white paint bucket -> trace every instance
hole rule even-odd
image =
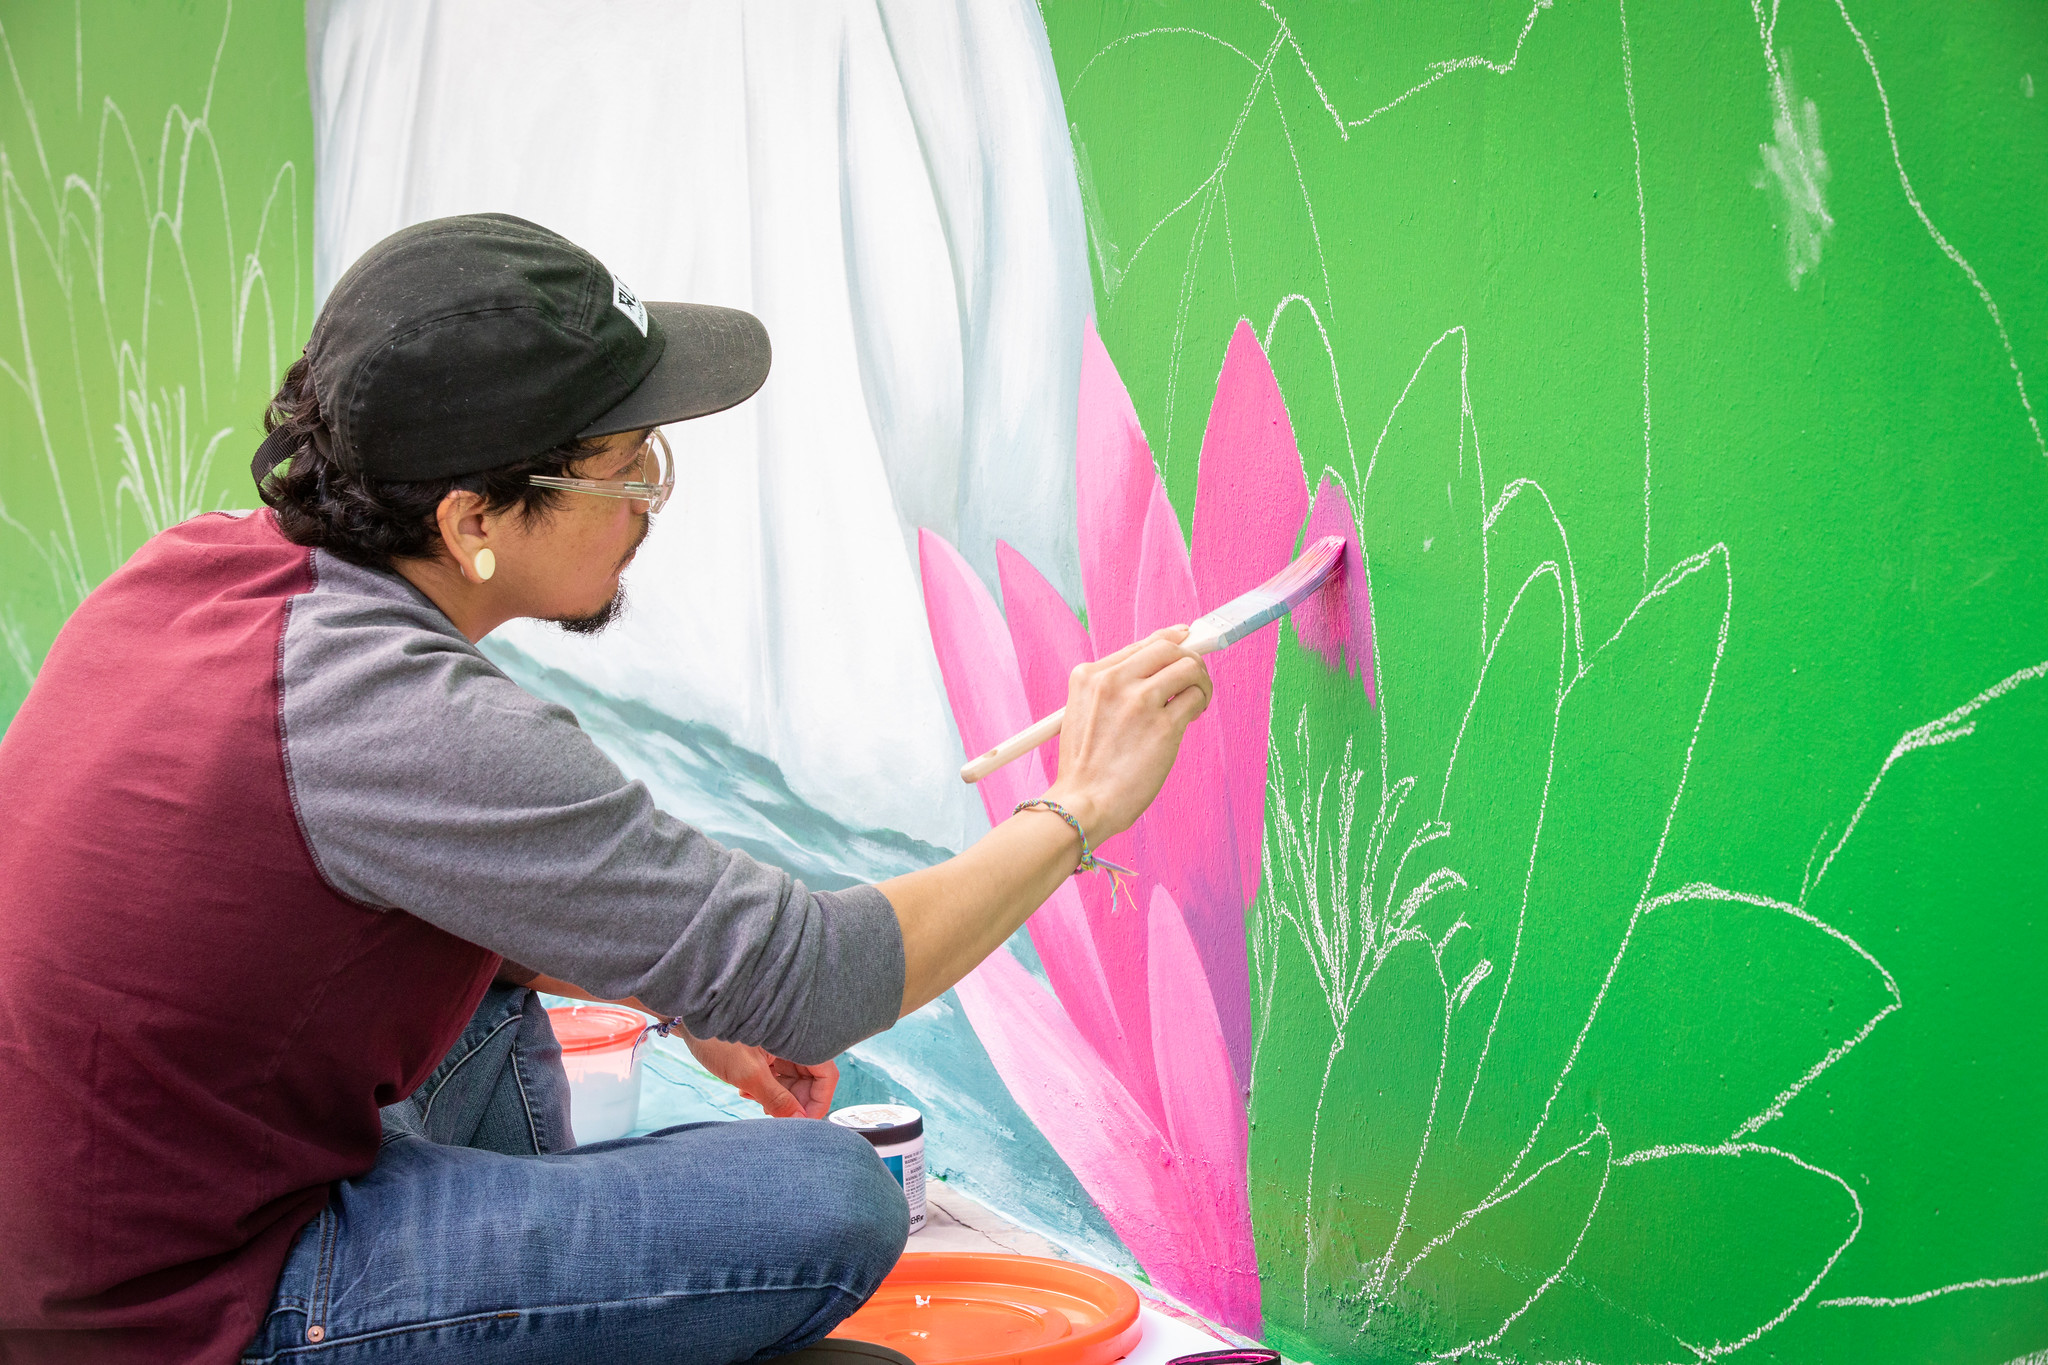
[[[902,1187],[909,1210],[909,1232],[915,1234],[925,1226],[926,1216],[923,1120],[918,1110],[905,1105],[877,1104],[845,1107],[830,1114],[830,1122],[855,1130],[865,1137]]]
[[[581,1004],[547,1009],[570,1085],[571,1125],[578,1145],[625,1136],[637,1124],[641,1075],[640,1052],[650,1021],[637,1011],[613,1005]]]

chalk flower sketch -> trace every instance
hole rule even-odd
[[[1713,1359],[1756,1341],[1811,1298],[1863,1227],[1863,1201],[1841,1174],[1768,1139],[1789,1103],[1902,1006],[1895,977],[1855,939],[1811,910],[1853,818],[1796,903],[1698,882],[1658,891],[1659,866],[1727,641],[1732,585],[1726,548],[1717,544],[1670,567],[1606,641],[1584,644],[1568,540],[1542,488],[1529,479],[1488,487],[1469,395],[1464,333],[1453,328],[1425,354],[1367,462],[1358,498],[1373,594],[1378,707],[1335,753],[1319,751],[1308,708],[1277,727],[1266,831],[1269,879],[1253,913],[1255,1178],[1273,1179],[1288,1226],[1260,1227],[1267,1324],[1376,1359],[1608,1359],[1623,1340],[1648,1359]],[[1440,486],[1473,479],[1472,525],[1424,538],[1380,527],[1414,519],[1398,489]],[[1457,394],[1459,444],[1450,450],[1389,438],[1409,393]],[[1462,581],[1466,621],[1413,620],[1381,583],[1412,583],[1427,571]],[[1321,1051],[1266,1038],[1276,995],[1322,999]],[[1804,1044],[1802,1062],[1738,1041],[1762,1037]],[[1602,830],[1598,847],[1545,831]]]
[[[1259,1329],[1259,1289],[1247,1199],[1245,1090],[1251,1066],[1245,911],[1259,888],[1275,632],[1265,632],[1210,660],[1216,691],[1210,713],[1189,730],[1176,768],[1153,808],[1104,852],[1139,872],[1120,890],[1101,874],[1066,884],[1029,924],[1046,985],[1008,954],[997,954],[960,986],[961,1001],[1008,1087],[1070,1165],[1154,1283],[1218,1320],[1247,1333]],[[1269,576],[1293,556],[1309,502],[1287,415],[1265,356],[1247,325],[1234,334],[1222,369],[1204,448],[1190,554],[1121,380],[1091,326],[1085,340],[1077,449],[1078,514],[1087,618],[1085,627],[1025,558],[1002,546],[998,560],[1006,614],[949,544],[927,531],[921,545],[928,614],[947,690],[967,751],[979,752],[1065,700],[1069,670],[1164,625],[1187,621]],[[1056,743],[982,782],[991,820],[1045,789],[1057,758]],[[1370,627],[1363,598],[1318,620],[1330,650],[1363,672]]]
[[[1845,833],[1839,798],[1784,799],[1742,829],[1736,790],[1802,771],[1792,746],[1738,758],[1727,736],[1777,722],[1758,676],[1813,672],[1758,624],[1798,601],[1840,542],[1813,528],[1796,576],[1734,514],[1722,525],[1652,496],[1741,453],[1684,408],[1660,331],[1653,430],[1653,340],[1683,269],[1775,269],[1796,285],[1829,257],[1926,266],[1927,292],[1968,284],[1942,345],[1992,361],[2005,397],[1988,449],[2047,452],[2006,316],[1971,260],[1991,246],[1916,194],[1916,116],[1880,66],[1905,54],[1859,27],[1854,0],[1794,13],[1759,0],[1728,31],[1758,63],[1726,74],[1727,130],[1679,126],[1719,110],[1674,99],[1669,74],[1697,75],[1700,35],[1641,5],[1568,6],[1533,0],[1510,13],[1441,5],[1341,22],[1333,6],[1184,4],[1166,21],[1050,4],[1106,333],[1132,379],[1177,505],[1189,506],[1203,377],[1224,319],[1258,319],[1315,477],[1327,462],[1355,509],[1370,568],[1376,713],[1338,703],[1280,631],[1263,883],[1250,915],[1253,1051],[1248,1161],[1265,1341],[1302,1360],[1702,1361],[1740,1351],[1911,1360],[1940,1356],[1931,1334],[1975,1304],[1985,1360],[2039,1349],[2040,1163],[2037,1050],[2039,933],[2011,910],[2041,900],[2040,855],[2007,846],[2043,798],[2012,755],[2040,753],[2048,692],[2018,629],[1985,654],[1944,651],[1962,708],[1901,738]],[[1777,211],[1713,250],[1688,225],[1716,220],[1656,189],[1677,147],[1717,147],[1758,171]],[[1566,385],[1576,410],[1537,421],[1565,314],[1596,297],[1605,323],[1601,385]],[[1480,461],[1464,323],[1487,340],[1486,402],[1507,403],[1494,463],[1549,480],[1505,479]],[[1600,146],[1601,170],[1511,186],[1489,174],[1506,159]],[[1602,263],[1567,293],[1515,267],[1600,240]],[[1879,758],[1906,719],[1842,695],[1843,720]],[[1804,876],[1778,849],[1790,810],[1826,829]],[[1606,417],[1596,459],[1558,452],[1597,387]],[[1845,247],[1833,219],[1895,193],[1906,212],[1866,213]],[[1842,431],[1810,443],[1854,469],[1860,440]],[[1800,86],[1780,46],[1798,32]]]
[[[22,596],[0,603],[0,642],[25,687],[46,644],[14,614],[19,603],[55,604],[60,620],[143,539],[201,512],[243,501],[236,462],[216,460],[254,413],[303,329],[304,239],[297,216],[298,170],[289,158],[271,166],[215,136],[212,101],[231,34],[232,4],[222,7],[219,43],[193,112],[171,101],[154,129],[109,93],[87,102],[87,11],[72,18],[78,65],[64,87],[74,107],[55,100],[38,114],[29,83],[16,79],[8,126],[23,133],[17,143],[0,139],[0,218],[10,251],[0,284],[12,297],[12,335],[0,348],[0,418],[15,437],[8,486],[31,508],[18,514],[0,497],[0,527],[21,538],[47,571],[48,589],[11,584]],[[0,28],[0,51],[12,69],[35,68]],[[253,220],[229,206],[254,201],[258,175],[266,182]]]
[[[1061,700],[1065,671],[1212,597],[1198,587],[1225,557],[1254,579],[1305,535],[1340,529],[1367,546],[1365,588],[1296,618],[1263,654],[1220,655],[1215,727],[1191,729],[1188,773],[1110,853],[1141,869],[1125,898],[1095,876],[1066,885],[1029,926],[1043,976],[1001,952],[961,985],[959,997],[1003,1078],[1158,1286],[1236,1329],[1373,1359],[1621,1359],[1715,1359],[1755,1342],[1804,1305],[1861,1306],[1817,1293],[1865,1227],[1864,1199],[1831,1161],[1771,1134],[1799,1097],[1905,1004],[1897,979],[1850,931],[1829,880],[1898,759],[1972,733],[1978,711],[2048,671],[2029,669],[1903,739],[1794,902],[1697,881],[1661,889],[1660,863],[1728,639],[1732,581],[1726,547],[1714,545],[1668,568],[1605,641],[1585,642],[1566,529],[1534,480],[1488,485],[1466,381],[1468,345],[1455,327],[1428,349],[1373,448],[1354,499],[1327,478],[1310,506],[1281,399],[1254,337],[1238,329],[1212,407],[1189,557],[1113,367],[1092,332],[1086,350],[1079,457],[1087,625],[1017,556],[1002,558],[1003,609],[939,536],[921,546],[932,631],[966,749],[978,752]],[[1277,718],[1266,754],[1233,746],[1268,728],[1275,669],[1307,648],[1324,658],[1307,703]],[[1452,400],[1460,442],[1448,451],[1401,437],[1402,404]],[[1051,754],[1035,753],[984,784],[992,817],[1047,784]],[[1474,524],[1415,537],[1406,486],[1443,487]],[[1462,584],[1463,622],[1400,611],[1424,574]],[[1278,1036],[1276,998],[1321,1000],[1321,1029]],[[1249,906],[1249,961],[1234,971],[1220,938]],[[1242,1063],[1229,1027],[1241,1001],[1251,1027]],[[1323,743],[1334,707],[1354,722],[1335,750]],[[1592,847],[1545,829],[1604,833]],[[1993,1277],[1920,1292],[1966,1292]]]

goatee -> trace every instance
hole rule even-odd
[[[602,632],[622,616],[627,604],[627,594],[622,584],[619,589],[603,607],[592,613],[583,616],[551,618],[552,622],[567,633],[582,636],[592,636]]]

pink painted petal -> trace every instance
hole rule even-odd
[[[1072,920],[1054,920],[1041,910],[1027,924],[1054,988],[1067,998],[1055,965],[1085,954],[1107,1015],[1098,1026],[1083,1029],[1129,1093],[1156,1122],[1163,1123],[1163,1110],[1152,1052],[1151,998],[1146,986],[1147,939],[1144,915],[1135,907],[1129,878],[1121,891],[1108,874],[1098,872],[1072,877],[1054,895],[1073,898],[1076,908]],[[1132,857],[1126,835],[1110,841],[1104,856],[1128,866]],[[1065,934],[1084,934],[1085,945],[1064,943]]]
[[[1148,934],[1142,907],[1146,883],[1143,878],[1125,878],[1120,886],[1109,874],[1097,872],[1074,877],[1068,884],[1081,899],[1093,952],[1102,965],[1107,998],[1114,1011],[1124,1050],[1113,1062],[1120,1080],[1156,1123],[1164,1124],[1164,1113],[1152,1050],[1154,1023],[1151,1015],[1152,1001],[1147,985]],[[1104,856],[1128,866],[1137,856],[1128,834],[1110,842]]]
[[[1206,971],[1206,979],[1221,1008],[1234,1072],[1240,1082],[1249,1081],[1250,1030],[1244,919],[1248,899],[1243,890],[1221,730],[1204,715],[1186,730],[1180,753],[1156,801],[1134,828],[1136,867],[1165,886],[1186,913]],[[1137,594],[1139,632],[1198,617],[1194,582],[1177,518],[1162,488],[1156,485],[1143,542]]]
[[[1009,631],[978,575],[943,537],[924,529],[918,538],[926,607],[943,682],[967,752],[980,753],[1021,728],[1031,720]],[[1082,900],[1071,882],[1059,888],[1030,920],[1031,935],[1052,983],[1095,1050],[1125,1073],[1151,1077],[1149,1030],[1125,1028],[1111,997],[1130,988],[1112,978],[1096,948]],[[1009,817],[1017,801],[1040,795],[1047,785],[1035,752],[989,775],[978,785],[992,824]],[[1118,963],[1117,976],[1128,975],[1128,964]]]
[[[1198,1220],[1187,1229],[1199,1262],[1207,1268],[1200,1285],[1174,1289],[1200,1311],[1246,1335],[1257,1335],[1260,1320],[1259,1281],[1248,1204],[1248,1129],[1242,1098],[1235,1084],[1217,1011],[1203,985],[1201,960],[1179,908],[1163,887],[1153,889],[1149,911],[1149,982],[1153,1000],[1153,1051],[1158,1067],[1169,1140],[1179,1157],[1182,1180]]]
[[[1011,633],[985,586],[960,554],[937,532],[919,531],[920,563],[927,615],[939,667],[966,755],[984,752],[1031,721]],[[1042,789],[1044,780],[1033,755],[996,771],[979,786],[992,823],[1006,817],[1015,801]]]
[[[1327,535],[1338,535],[1348,542],[1344,560],[1332,581],[1294,611],[1291,618],[1303,643],[1320,654],[1331,667],[1343,666],[1355,677],[1361,677],[1369,701],[1376,703],[1369,577],[1360,548],[1362,544],[1348,500],[1342,487],[1326,475],[1318,489],[1303,541],[1306,545]]]
[[[1091,638],[1097,658],[1109,654],[1135,638],[1135,591],[1145,518],[1158,477],[1132,402],[1091,321],[1084,332],[1076,443],[1076,487],[1081,565]]]
[[[1185,1168],[1158,1126],[1109,1073],[1052,998],[1014,959],[1000,952],[987,959],[957,987],[958,999],[1013,1098],[1059,1153],[1153,1282],[1192,1301],[1211,1274],[1185,1233],[1200,1215],[1192,1206]]]
[[[1142,1016],[1132,1025],[1124,998],[1131,993],[1125,982],[1130,970],[1097,939],[1078,886],[1072,879],[1060,886],[1026,922],[1030,937],[1052,988],[1066,1006],[1079,1032],[1122,1084],[1156,1110],[1159,1105],[1149,1038]]]
[[[1249,323],[1241,320],[1230,341],[1203,442],[1193,525],[1193,570],[1203,608],[1211,609],[1256,586],[1284,567],[1294,552],[1296,532],[1308,511],[1308,491],[1288,413],[1267,359]],[[1221,731],[1243,893],[1247,905],[1257,897],[1261,876],[1271,692],[1279,630],[1265,630],[1208,660],[1215,690],[1206,718]]]
[[[1094,658],[1085,630],[1056,590],[1022,554],[998,540],[996,554],[1005,615],[1014,646],[1030,711],[1034,719],[1066,705],[1069,674],[1076,665]],[[1040,757],[1046,775],[1057,778],[1057,738],[1041,746]]]
[[[1191,623],[1200,613],[1193,574],[1177,516],[1162,484],[1154,477],[1146,505],[1136,569],[1133,639],[1164,626]]]

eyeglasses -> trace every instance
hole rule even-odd
[[[537,486],[645,503],[647,515],[652,516],[660,511],[672,494],[675,483],[675,472],[671,450],[661,430],[655,429],[640,448],[637,463],[643,475],[652,467],[652,478],[640,480],[598,480],[541,475],[528,476],[528,483]]]

